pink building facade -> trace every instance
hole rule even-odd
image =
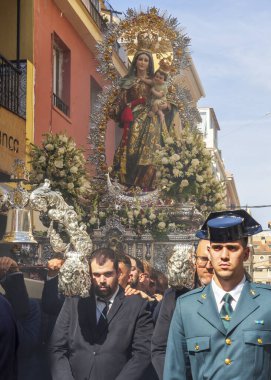
[[[95,56],[96,50],[97,36],[102,37],[101,24],[93,23],[93,18],[83,1],[75,1],[71,6],[69,1],[37,0],[34,3],[34,57],[35,77],[34,92],[35,96],[34,107],[34,143],[40,144],[43,134],[48,132],[57,133],[63,132],[75,139],[77,146],[86,150],[86,156],[90,154],[88,142],[90,123],[90,116],[99,92],[105,84],[101,75],[96,71],[97,63]],[[112,160],[115,146],[115,133],[114,128],[108,128],[107,139],[109,165]],[[97,17],[101,17],[97,10]],[[92,7],[93,3],[89,2]]]

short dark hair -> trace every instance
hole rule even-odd
[[[125,266],[129,268],[130,271],[131,269],[131,261],[129,257],[123,254],[117,254],[118,261],[119,263],[122,262]]]
[[[115,271],[118,271],[118,265],[119,261],[117,256],[114,251],[110,248],[105,247],[103,248],[99,248],[93,251],[91,256],[90,261],[92,264],[93,260],[96,260],[98,264],[99,265],[104,265],[107,260],[111,260],[113,262]]]
[[[144,273],[144,267],[142,261],[136,257],[126,254],[128,255],[125,255],[131,259],[135,260],[137,269],[140,269],[138,270],[142,273]]]
[[[154,74],[154,76],[158,73],[163,76],[165,81],[167,80],[168,76],[168,74],[160,69],[157,69]]]
[[[143,264],[141,260],[135,257],[132,258],[135,260],[137,268],[141,273],[144,273],[144,268]]]
[[[155,273],[156,285],[156,293],[162,294],[162,296],[167,288],[168,290],[168,279],[166,275],[160,271],[155,269],[156,270],[153,270],[151,275],[151,279],[153,279],[153,272]]]

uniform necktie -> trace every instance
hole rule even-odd
[[[233,298],[229,293],[226,293],[223,297],[224,304],[223,305],[220,312],[220,317],[226,330],[228,330],[229,325],[233,311],[233,309],[231,305]]]

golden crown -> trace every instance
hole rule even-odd
[[[143,50],[142,51],[156,52],[159,48],[159,35],[151,31],[142,31],[138,33],[137,38],[137,50],[139,51]]]
[[[171,72],[172,66],[171,62],[169,58],[164,58],[159,61],[159,70],[160,70],[168,74],[169,73]]]
[[[133,36],[122,36],[122,42],[126,47],[129,54],[135,54],[135,52],[144,51],[157,55],[157,57],[163,53],[166,53],[172,50],[172,47],[169,41],[160,37],[159,34],[152,31],[142,30],[137,34],[136,39],[133,34]]]

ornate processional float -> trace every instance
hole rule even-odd
[[[99,65],[98,70],[108,83],[98,97],[95,112],[91,115],[89,141],[91,153],[89,160],[96,170],[95,176],[88,181],[83,169],[84,159],[82,152],[70,156],[76,149],[71,139],[62,134],[54,136],[49,133],[41,148],[32,145],[32,178],[41,185],[29,195],[28,206],[42,213],[43,219],[49,219],[48,235],[53,250],[64,257],[65,261],[60,274],[60,288],[67,295],[86,295],[90,285],[87,260],[93,249],[106,245],[115,246],[132,256],[147,260],[155,268],[166,274],[169,263],[175,281],[189,282],[190,265],[195,233],[207,212],[223,208],[223,186],[215,177],[212,168],[211,157],[197,128],[200,117],[189,93],[180,78],[190,63],[189,48],[190,40],[179,27],[177,19],[159,11],[154,7],[144,12],[128,9],[125,17],[118,24],[110,23],[102,42],[97,45]],[[129,61],[127,76],[121,78],[114,66],[113,57],[116,44],[120,44],[126,51]],[[116,142],[107,141],[109,128],[112,128],[112,119],[116,124]],[[59,232],[60,226],[66,232],[68,243]],[[108,147],[111,143],[114,154],[108,155]]]
[[[168,261],[176,244],[183,246],[194,244],[194,231],[199,227],[203,216],[211,210],[223,208],[223,187],[214,177],[210,155],[197,128],[200,117],[188,90],[179,78],[190,64],[189,47],[190,40],[179,27],[177,19],[162,13],[154,7],[145,12],[128,9],[126,16],[119,24],[110,24],[103,41],[98,45],[99,71],[110,83],[99,96],[95,112],[91,117],[90,142],[92,153],[89,161],[97,167],[97,175],[91,186],[99,188],[99,195],[92,207],[93,244],[99,247],[113,235],[122,243],[127,253],[149,261],[156,268],[166,273]],[[116,121],[120,136],[112,164],[108,165],[105,147],[109,119]],[[113,53],[116,42],[126,50],[130,61],[127,76],[120,78],[113,64]]]

